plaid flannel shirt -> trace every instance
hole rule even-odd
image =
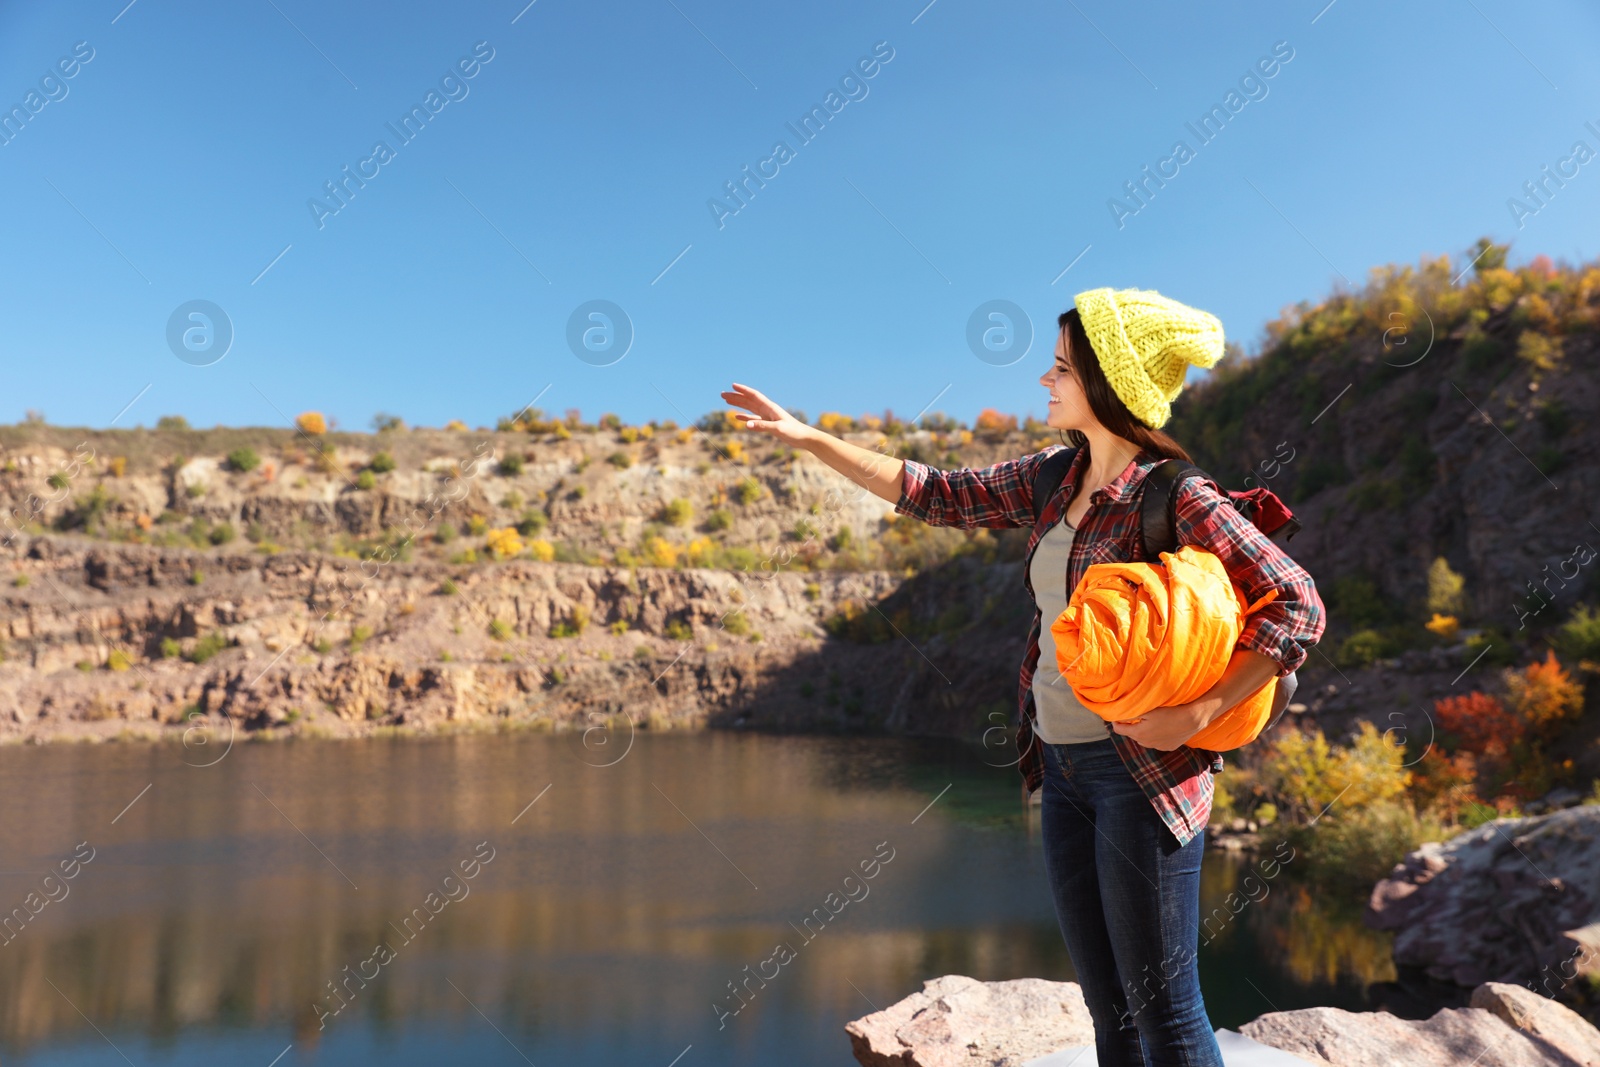
[[[1030,793],[1043,785],[1044,747],[1034,734],[1035,712],[1032,683],[1040,652],[1041,619],[1029,574],[1032,556],[1044,533],[1061,520],[1088,466],[1088,447],[1081,448],[1035,526],[1032,505],[1033,485],[1039,465],[1062,445],[980,469],[941,470],[906,459],[901,495],[893,510],[933,525],[970,529],[1032,526],[1022,573],[1034,611],[1019,679],[1018,767]],[[1174,501],[1176,543],[1213,551],[1249,603],[1275,588],[1279,596],[1249,618],[1235,647],[1255,650],[1276,660],[1279,677],[1298,668],[1323,632],[1326,613],[1311,576],[1234,507],[1230,499],[1208,480],[1192,477],[1184,481]],[[1207,825],[1214,791],[1214,775],[1224,767],[1221,753],[1185,746],[1169,751],[1148,748],[1114,730],[1108,722],[1106,728],[1126,766],[1181,845],[1187,843]],[[1164,458],[1143,449],[1113,481],[1095,492],[1075,535],[1064,580],[1068,597],[1091,564],[1144,560],[1140,518],[1142,480]]]

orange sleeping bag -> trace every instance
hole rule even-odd
[[[1248,606],[1215,554],[1187,544],[1174,553],[1162,552],[1160,565],[1143,562],[1093,564],[1088,567],[1063,612],[1051,623],[1059,669],[1082,704],[1108,722],[1128,722],[1156,708],[1180,705],[1201,697],[1223,676],[1248,616],[1277,597],[1275,589]],[[1278,679],[1274,677],[1183,743],[1191,747],[1226,752],[1254,741],[1268,721]]]

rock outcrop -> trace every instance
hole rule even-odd
[[[866,1067],[1015,1067],[1066,1047],[1094,1043],[1093,1027],[1079,984],[1027,979],[985,983],[965,976],[951,975],[927,981],[922,990],[884,1010],[849,1023],[846,1028],[857,1060]]]
[[[130,729],[308,727],[345,736],[398,725],[416,729],[480,720],[591,727],[611,717],[643,726],[734,724],[757,703],[775,720],[825,722],[839,711],[824,672],[812,662],[827,636],[821,623],[850,597],[878,600],[903,580],[881,572],[773,574],[762,581],[721,570],[605,567],[520,560],[464,568],[431,561],[374,563],[300,552],[222,554],[142,545],[106,545],[67,535],[18,539],[0,558],[12,581],[0,597],[0,740],[109,735]],[[845,643],[840,670],[875,650]]]
[[[1318,1067],[1393,1067],[1442,1067],[1475,1064],[1490,1067],[1600,1067],[1600,1031],[1570,1009],[1519,986],[1487,982],[1474,990],[1468,1009],[1443,1008],[1425,1021],[1406,1021],[1386,1012],[1356,1013],[1327,1007],[1270,1013],[1242,1026],[1240,1032],[1253,1040],[1293,1054]]]
[[[1600,977],[1600,806],[1585,805],[1534,817],[1497,819],[1442,843],[1428,842],[1409,854],[1371,893],[1365,920],[1373,928],[1396,931],[1393,950],[1396,965],[1423,968],[1432,977],[1469,987],[1484,982],[1515,982],[1553,996],[1580,973]]]
[[[1468,1008],[1445,1008],[1423,1021],[1404,1020],[1386,1012],[1352,1012],[1329,1007],[1270,1013],[1243,1025],[1239,1031],[1217,1030],[1226,1063],[1273,1065],[1298,1061],[1318,1067],[1457,1067],[1600,1067],[1600,1031],[1570,1009],[1519,986],[1485,982],[1474,991]],[[1018,1067],[1093,1063],[1094,1032],[1079,985],[1034,979],[989,982],[953,975],[926,981],[924,989],[883,1010],[849,1023],[846,1028],[857,1060],[866,1067]]]

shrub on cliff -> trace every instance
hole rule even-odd
[[[204,663],[227,647],[230,642],[224,634],[218,631],[212,631],[199,638],[183,657],[195,664],[200,664]]]
[[[1568,662],[1595,661],[1600,660],[1600,612],[1586,604],[1579,604],[1573,608],[1568,618],[1554,635],[1549,638],[1549,642]]]
[[[673,526],[687,526],[692,519],[693,509],[689,501],[683,498],[674,498],[663,507],[660,514],[661,520]]]
[[[1411,782],[1410,772],[1404,767],[1405,747],[1393,735],[1379,732],[1371,722],[1360,722],[1358,736],[1349,747],[1333,748],[1320,730],[1309,734],[1296,728],[1276,737],[1260,769],[1260,780],[1269,797],[1281,811],[1298,821],[1308,822],[1321,817],[1335,806],[1345,811],[1399,798]]]
[[[515,527],[505,527],[488,531],[486,535],[487,544],[495,559],[507,559],[520,555],[525,548]]]
[[[246,446],[231,451],[227,457],[227,464],[232,470],[242,473],[247,473],[257,468],[260,464],[260,457],[253,449]]]
[[[764,493],[764,489],[761,483],[753,477],[746,477],[737,484],[735,492],[736,499],[743,505],[749,505],[760,499]]]
[[[582,633],[588,624],[589,616],[587,609],[581,604],[574,604],[566,619],[554,622],[549,631],[549,636],[553,638],[575,637]]]

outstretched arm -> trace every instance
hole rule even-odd
[[[904,462],[900,459],[854,445],[796,419],[757,390],[734,382],[732,388],[720,394],[730,405],[745,409],[751,414],[741,414],[747,429],[769,433],[794,446],[806,449],[832,468],[885,500],[896,502],[901,496]]]

